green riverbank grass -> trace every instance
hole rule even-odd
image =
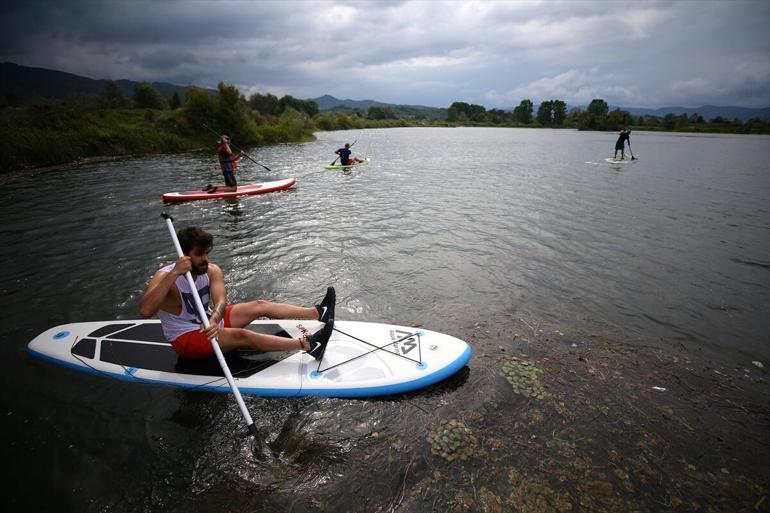
[[[0,112],[0,173],[35,168],[62,166],[83,160],[151,154],[184,152],[204,147],[215,148],[217,139],[201,126],[191,126],[183,110],[125,109],[100,109],[54,104],[46,104],[22,108],[3,108]],[[311,125],[297,114],[280,116],[273,124],[251,124],[249,132],[249,141],[239,141],[241,147],[284,142],[299,142],[313,140]]]
[[[137,154],[177,152],[202,146],[204,142],[201,138],[185,137],[178,132],[179,121],[174,112],[135,109],[113,110],[82,109],[56,105],[41,105],[23,109],[3,108],[0,126],[0,171],[9,171],[35,167],[53,166],[98,156],[119,156]]]

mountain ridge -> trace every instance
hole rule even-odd
[[[712,119],[718,116],[731,120],[737,118],[743,121],[754,118],[757,118],[765,120],[770,119],[770,107],[762,108],[756,108],[732,106],[725,106],[703,105],[699,107],[689,107],[671,106],[654,109],[649,108],[631,107],[617,107],[626,111],[635,116],[643,116],[650,115],[658,117],[664,117],[668,114],[672,114],[676,115],[685,114],[689,115],[697,114],[708,120]]]
[[[95,79],[61,71],[26,66],[4,61],[0,66],[0,101],[22,104],[32,101],[36,98],[66,99],[68,96],[80,94],[100,94],[109,79]],[[408,118],[426,118],[441,119],[446,117],[447,108],[433,107],[420,105],[387,103],[369,99],[360,100],[340,99],[328,94],[309,99],[315,101],[322,112],[334,110],[366,112],[370,107],[391,108],[400,116]],[[770,119],[770,107],[761,108],[705,105],[698,107],[687,107],[671,106],[654,108],[611,106],[610,109],[620,108],[635,116],[649,115],[663,117],[668,114],[700,114],[706,121],[719,116],[731,120],[737,118],[743,121],[753,118],[766,120]],[[188,86],[181,86],[165,82],[150,82],[155,89],[168,96],[177,91],[182,99]],[[114,80],[127,97],[132,97],[134,85],[140,82],[127,79]],[[216,94],[216,89],[203,89]],[[585,109],[585,105],[577,108]]]
[[[39,98],[46,98],[62,100],[72,95],[83,94],[90,94],[97,95],[101,93],[109,79],[95,79],[57,70],[24,66],[9,62],[2,62],[0,66],[0,100],[8,100],[12,95],[18,104],[24,104]],[[152,87],[161,93],[170,96],[176,91],[183,99],[188,86],[181,86],[165,82],[151,82]],[[141,82],[125,79],[114,80],[125,96],[130,98],[134,91],[134,85]],[[204,89],[215,94],[217,90]]]

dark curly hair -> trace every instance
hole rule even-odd
[[[186,256],[193,248],[203,251],[210,250],[213,246],[213,236],[199,227],[191,226],[179,230],[177,234],[182,251]]]

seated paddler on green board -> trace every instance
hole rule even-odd
[[[362,162],[364,162],[364,160],[350,154],[353,152],[350,149],[351,145],[350,143],[346,143],[343,148],[341,148],[335,151],[335,154],[339,155],[340,159],[340,164],[344,166],[351,165]]]
[[[193,359],[209,358],[215,355],[210,339],[216,338],[223,353],[240,348],[247,348],[263,352],[303,350],[318,360],[322,358],[333,329],[336,295],[333,287],[329,287],[321,303],[315,306],[305,307],[261,300],[232,304],[227,304],[227,293],[221,268],[209,260],[209,254],[213,246],[213,236],[200,228],[192,226],[178,230],[177,235],[183,255],[174,262],[159,269],[150,280],[140,303],[140,314],[147,319],[157,314],[165,337],[181,357]],[[268,334],[257,333],[246,328],[251,322],[262,317],[277,319],[309,319],[322,321],[325,325],[315,333],[292,339]],[[196,309],[193,291],[185,275],[189,271],[208,317],[210,327],[206,328]]]

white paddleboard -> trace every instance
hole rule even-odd
[[[609,163],[618,164],[626,164],[638,159],[624,158],[626,159],[605,158],[604,160]]]
[[[337,397],[363,397],[398,394],[426,387],[445,379],[463,368],[471,357],[472,350],[466,342],[451,336],[423,329],[364,322],[335,321],[335,329],[320,363],[304,352],[264,353],[237,351],[226,355],[229,367],[241,393],[269,397],[284,397],[310,395]],[[164,337],[158,320],[120,320],[105,322],[88,322],[60,325],[41,333],[28,344],[28,351],[36,357],[92,374],[131,381],[170,385],[208,391],[231,392],[215,358],[204,360],[190,360],[179,357]],[[322,325],[319,321],[299,320],[259,320],[248,326],[251,330],[292,338],[317,331]]]

